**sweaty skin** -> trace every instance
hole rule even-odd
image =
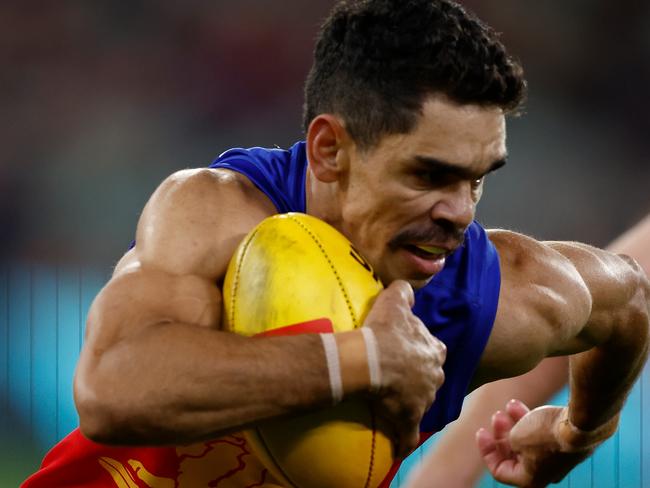
[[[648,302],[650,298],[650,286],[643,270],[631,259],[577,243],[550,242],[542,244],[527,242],[525,248],[530,255],[539,257],[541,261],[526,259],[524,266],[545,267],[533,273],[534,279],[518,273],[503,275],[507,286],[500,296],[506,301],[499,309],[496,326],[484,355],[477,384],[484,382],[484,375],[505,361],[512,360],[507,351],[514,349],[498,342],[507,338],[518,346],[522,341],[514,324],[520,325],[519,334],[535,331],[536,324],[545,324],[543,332],[550,334],[545,355],[573,354],[570,361],[571,386],[569,408],[541,407],[530,412],[522,403],[508,404],[502,424],[492,432],[481,430],[478,434],[479,449],[493,476],[499,481],[519,486],[536,487],[560,480],[579,462],[592,452],[595,446],[614,433],[624,401],[646,360],[648,349]],[[508,246],[506,252],[500,233],[491,235],[503,258],[518,260],[516,246]],[[530,314],[521,315],[515,301],[532,299],[537,303],[528,308]],[[565,273],[567,288],[559,287],[548,281]],[[534,351],[527,337],[516,350]],[[502,329],[503,319],[509,320],[510,327]],[[538,362],[532,357],[530,367]]]
[[[94,301],[89,315],[87,334],[75,377],[75,395],[83,434],[101,443],[130,444],[183,444],[217,437],[243,428],[258,420],[331,404],[331,393],[321,339],[313,335],[268,338],[252,340],[219,330],[221,297],[218,286],[234,249],[245,234],[264,218],[275,213],[274,206],[243,177],[226,171],[203,169],[178,172],[163,183],[146,206],[137,228],[137,246],[119,261],[113,276]],[[380,358],[384,381],[380,395],[384,413],[394,419],[413,418],[413,423],[400,428],[396,423],[395,443],[403,457],[417,444],[419,418],[431,403],[443,377],[444,345],[431,336],[419,319],[412,314],[413,292],[406,282],[396,281],[378,297],[365,323],[374,329],[378,341],[389,345],[399,354],[385,354]],[[365,357],[355,365],[348,362],[346,374],[358,378],[368,378]],[[352,380],[347,381],[357,389],[345,392],[352,394],[370,389],[370,384]],[[411,374],[400,374],[405,367]]]
[[[248,231],[276,209],[243,177],[223,171],[205,169],[180,172],[165,180],[146,205],[137,227],[137,247],[119,262],[113,277],[94,301],[88,320],[87,335],[75,378],[75,395],[82,432],[95,441],[124,444],[181,444],[217,437],[265,419],[330,404],[331,398],[321,341],[315,336],[276,337],[252,341],[220,330],[220,284],[235,246]],[[410,133],[385,135],[372,149],[359,149],[336,114],[321,114],[314,118],[307,133],[307,211],[340,229],[370,262],[388,288],[377,297],[364,325],[375,330],[383,384],[374,394],[363,380],[345,395],[373,394],[394,430],[397,454],[404,456],[417,445],[419,422],[443,381],[444,345],[432,336],[411,310],[414,287],[423,286],[444,262],[444,255],[423,259],[412,253],[414,246],[442,248],[448,254],[460,244],[460,236],[472,221],[485,176],[502,165],[506,157],[504,116],[500,108],[457,104],[439,95],[425,100],[417,125]],[[477,374],[477,384],[527,371],[547,355],[585,351],[573,365],[574,386],[568,417],[580,429],[589,430],[611,419],[617,412],[645,357],[648,333],[647,284],[639,270],[622,258],[576,244],[545,244],[509,231],[491,233],[502,262],[502,292],[494,330]],[[526,477],[555,476],[564,468],[545,469],[549,462],[567,457],[557,451],[583,449],[583,443],[560,425],[561,416],[539,418],[533,411],[521,437],[544,443],[541,454],[532,446],[522,446]],[[348,373],[359,378],[367,376],[365,361],[361,361]],[[589,378],[609,373],[595,387]],[[559,449],[547,449],[555,441]]]
[[[410,488],[428,488],[442,486],[449,488],[472,488],[478,484],[485,471],[485,465],[478,449],[468,449],[468,445],[473,444],[478,429],[494,424],[498,429],[512,424],[512,420],[508,418],[505,406],[515,398],[527,405],[536,407],[546,402],[566,384],[569,371],[568,357],[561,356],[545,359],[535,369],[524,375],[487,384],[473,392],[464,406],[460,418],[451,424],[411,475],[406,486]],[[606,247],[611,252],[628,255],[637,261],[646,274],[650,274],[650,214]]]

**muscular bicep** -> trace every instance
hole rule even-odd
[[[492,332],[475,378],[475,385],[501,378],[521,374],[531,369],[545,357],[573,353],[588,347],[582,332],[591,312],[591,298],[590,291],[580,273],[570,260],[551,246],[513,232],[498,230],[489,234],[499,253],[502,279],[498,310]]]
[[[196,326],[218,328],[220,324],[221,304],[221,294],[216,284],[204,278],[192,275],[182,276],[175,275],[153,268],[145,269],[138,264],[113,277],[95,298],[89,312],[87,324],[85,349],[93,350],[96,356],[124,339],[135,337],[144,330],[166,323],[175,322]]]
[[[127,336],[137,334],[139,330],[168,322],[214,327],[219,327],[221,302],[219,286],[234,250],[245,234],[265,217],[273,213],[273,206],[241,176],[229,172],[205,169],[180,171],[163,182],[148,201],[139,220],[136,235],[136,246],[125,254],[116,265],[112,278],[97,296],[90,310],[87,327],[89,347],[103,350]]]

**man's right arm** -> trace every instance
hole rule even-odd
[[[329,402],[331,398],[323,350],[318,336],[311,335],[255,340],[220,331],[221,295],[218,287],[234,249],[250,229],[275,211],[271,204],[241,176],[227,172],[203,169],[183,171],[167,179],[152,196],[141,216],[136,233],[137,246],[96,298],[89,312],[86,337],[75,376],[75,396],[82,432],[94,440],[110,443],[183,443],[216,436],[230,430],[241,428],[254,421]]]
[[[244,177],[228,171],[203,169],[180,172],[167,179],[150,198],[137,225],[136,246],[118,263],[113,277],[97,296],[89,312],[86,337],[74,379],[75,398],[83,434],[95,441],[111,444],[183,444],[217,437],[266,419],[330,405],[333,400],[321,337],[313,334],[252,339],[221,330],[221,293],[219,288],[232,255],[244,236],[263,219],[277,212],[269,200]],[[372,328],[377,339],[382,382],[374,395],[391,425],[398,455],[405,455],[417,445],[419,422],[443,380],[444,345],[432,336],[411,311],[413,293],[408,283],[396,281],[377,297],[363,325]],[[369,392],[371,388],[365,353],[342,357],[345,396]],[[360,330],[335,335],[337,341],[364,346]]]

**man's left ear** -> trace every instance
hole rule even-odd
[[[324,182],[330,183],[339,179],[341,172],[347,168],[348,150],[351,140],[340,118],[332,114],[320,114],[311,121],[306,136],[307,152],[310,168],[316,178]]]

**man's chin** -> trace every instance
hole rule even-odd
[[[429,275],[425,277],[401,276],[391,276],[386,278],[380,277],[381,280],[385,287],[388,287],[392,281],[398,280],[402,280],[408,282],[414,290],[418,290],[424,287],[433,279],[435,275]]]
[[[379,275],[385,286],[397,279],[406,281],[416,290],[425,286],[438,274],[443,270],[446,263],[446,255],[432,256],[424,256],[420,253],[408,247],[401,247],[391,251],[390,258],[383,261],[386,266],[379,269]]]
[[[434,276],[430,276],[425,279],[405,279],[412,287],[414,290],[418,290],[425,287],[433,278],[435,275]]]

